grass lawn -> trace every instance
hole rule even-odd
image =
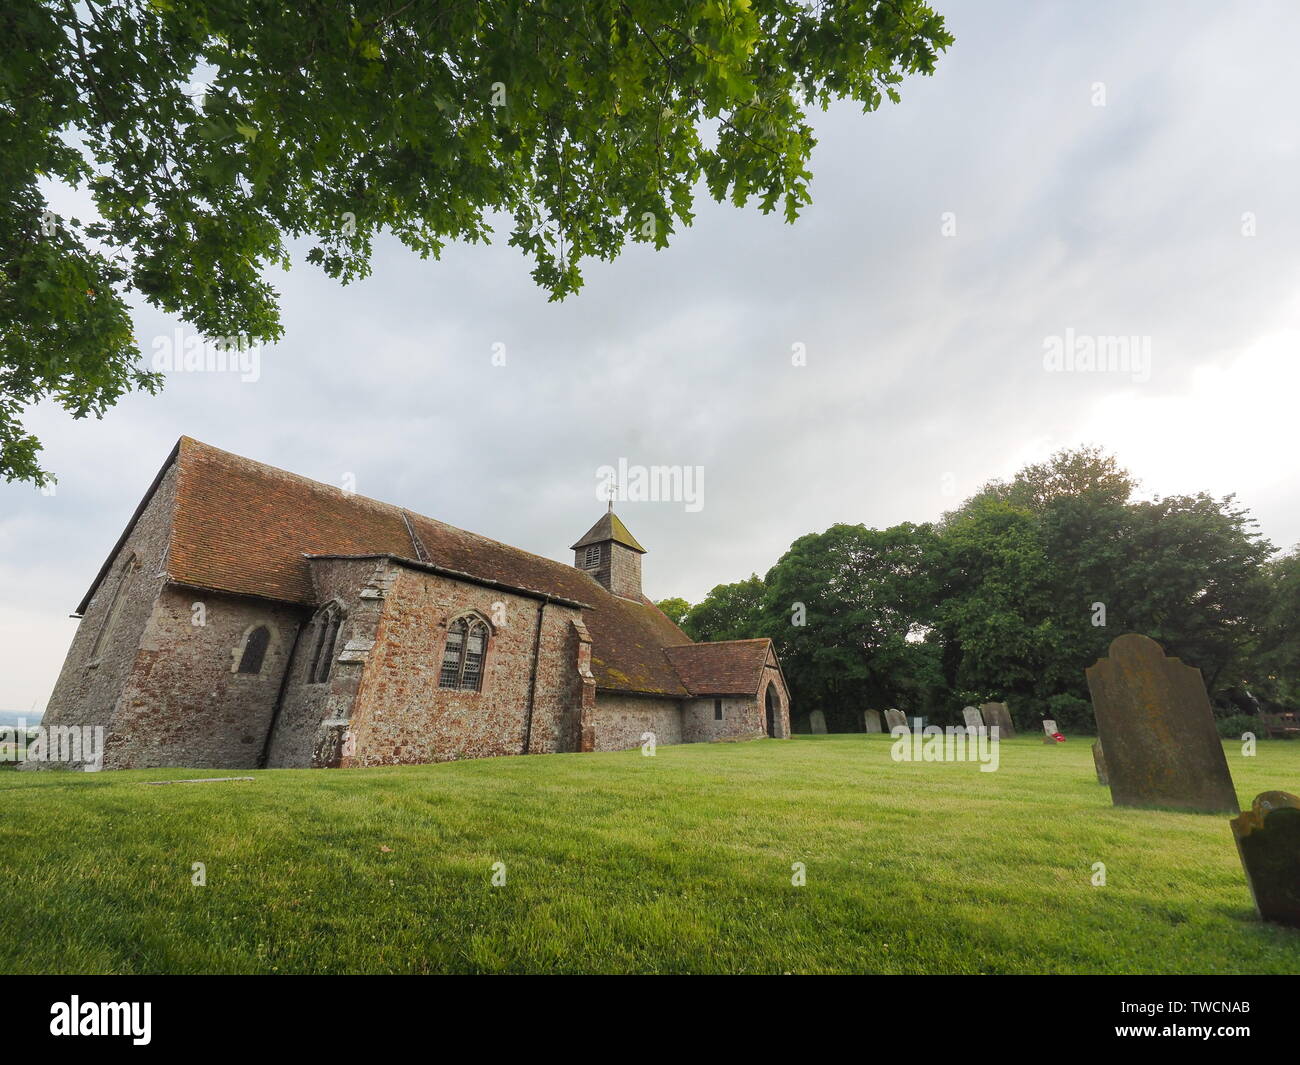
[[[181,769],[101,773],[5,773],[0,782],[0,972],[636,972],[1300,973],[1300,933],[1257,921],[1225,816],[1115,809],[1094,775],[1088,738],[1046,748],[1036,736],[1002,743],[1000,771],[982,774],[974,763],[894,763],[888,736],[844,735],[660,748],[653,759],[638,752],[541,756],[369,770],[237,772]],[[1246,759],[1235,742],[1225,748],[1243,805],[1264,789],[1300,790],[1300,742],[1272,741]],[[254,781],[145,787],[143,781],[252,774]],[[1107,886],[1092,886],[1094,862],[1106,863]],[[806,864],[806,886],[791,885],[793,862]],[[194,862],[206,864],[206,887],[191,884]],[[505,886],[490,883],[495,862],[505,862]]]

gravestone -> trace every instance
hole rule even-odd
[[[907,728],[906,716],[900,711],[892,708],[885,711],[885,721],[887,729],[891,732],[898,727]]]
[[[1112,641],[1107,656],[1086,670],[1100,740],[1104,747],[1113,803],[1120,806],[1165,807],[1201,812],[1239,812],[1236,793],[1200,671],[1164,654],[1160,645],[1144,635],[1129,633]]]
[[[1100,739],[1092,744],[1092,750],[1098,783],[1104,786],[1108,786],[1109,782],[1104,752]]]
[[[863,720],[864,732],[869,733],[880,733],[882,729],[880,712],[876,710],[871,709],[863,711]]]
[[[1056,737],[1059,732],[1059,729],[1055,720],[1049,719],[1043,719],[1042,724],[1044,735],[1043,740],[1044,744],[1057,742]]]
[[[827,734],[827,728],[824,713],[820,710],[812,710],[809,716],[810,731],[814,734]]]
[[[977,731],[983,729],[985,725],[979,710],[972,706],[963,707],[963,716],[966,727]]]
[[[999,730],[999,739],[1005,739],[1015,737],[1015,731],[1008,705],[1004,702],[989,702],[981,705],[979,709],[984,722],[986,726],[997,726]]]
[[[1258,914],[1264,920],[1300,928],[1300,798],[1286,792],[1270,791],[1257,795],[1251,809],[1230,820],[1238,851]]]

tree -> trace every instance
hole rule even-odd
[[[923,629],[918,622],[933,594],[927,561],[934,544],[931,526],[906,524],[883,530],[844,524],[797,539],[767,575],[764,604],[765,634],[773,637],[801,712],[822,708],[833,731],[857,731],[860,711],[905,702],[936,678],[932,650],[922,641]]]
[[[832,731],[855,731],[860,709],[896,706],[943,723],[958,723],[962,704],[1006,699],[1022,728],[1048,713],[1070,732],[1095,728],[1084,672],[1123,631],[1143,632],[1161,642],[1168,653],[1200,668],[1216,704],[1295,706],[1300,702],[1300,548],[1278,558],[1235,498],[1197,495],[1135,500],[1137,482],[1112,456],[1088,447],[1061,452],[1021,470],[1008,482],[992,481],[935,526],[905,524],[882,530],[844,524],[798,538],[765,577],[718,587],[682,621],[694,639],[774,638],[800,714],[821,708]]]
[[[677,597],[657,601],[656,606],[671,620],[680,627],[683,625],[684,620],[692,607],[690,603],[684,599]]]
[[[1138,484],[1129,472],[1120,467],[1117,459],[1095,446],[1084,446],[1077,449],[1063,449],[1053,454],[1046,462],[1030,464],[1017,472],[1010,483],[994,480],[985,485],[970,502],[987,496],[1041,513],[1057,501],[1087,496],[1096,502],[1127,503]]]
[[[766,634],[762,610],[765,585],[756,574],[746,580],[714,587],[701,603],[692,608],[681,623],[682,627],[693,640],[700,641],[734,640],[755,638]]]
[[[1033,640],[1036,652],[1030,668],[1018,674],[984,676],[971,698],[1007,698],[1022,727],[1032,726],[1040,714],[1047,713],[1069,730],[1094,727],[1083,670],[1105,652],[1116,631],[1125,631],[1125,598],[1117,588],[1131,568],[1130,503],[1138,482],[1114,458],[1096,447],[1059,450],[1044,462],[1031,464],[1018,471],[1010,482],[992,481],[948,519],[947,528],[956,528],[953,520],[995,501],[1022,514],[1042,564],[1033,584],[1033,594],[1013,600],[1024,626],[1023,638]],[[978,611],[982,590],[978,582],[968,589],[974,600],[966,606]]]
[[[1133,500],[1137,482],[1114,458],[1093,447],[1056,453],[1046,462],[1025,467],[1009,483],[992,482],[946,519],[940,536],[949,552],[939,625],[948,680],[957,699],[994,696],[1011,698],[1013,710],[1026,718],[1049,712],[1065,727],[1093,728],[1084,670],[1105,653],[1115,635],[1134,630],[1156,638],[1168,652],[1200,668],[1211,694],[1222,700],[1242,681],[1270,597],[1263,567],[1274,549],[1253,530],[1254,520],[1229,497],[1217,500],[1207,495]]]
[[[1008,700],[1022,727],[1043,707],[1037,704],[1041,679],[1061,650],[1060,632],[1053,619],[1052,568],[1038,519],[1029,509],[989,495],[978,496],[943,525],[934,557],[938,587],[931,638],[940,645],[945,680],[949,693],[949,717],[963,704],[991,699]]]
[[[282,334],[275,291],[264,277],[267,267],[289,265],[288,237],[312,241],[306,258],[343,282],[366,275],[374,237],[386,230],[422,256],[438,256],[449,240],[487,241],[494,217],[510,218],[509,242],[531,256],[535,281],[559,299],[579,289],[583,260],[614,258],[629,240],[665,247],[678,227],[691,224],[694,192],[701,181],[715,199],[795,216],[807,201],[813,137],[806,110],[845,97],[872,111],[911,73],[929,74],[951,39],[940,16],[919,0],[868,0],[810,5],[794,0],[726,0],[686,5],[657,0],[502,0],[457,4],[428,0],[361,0],[348,4],[270,4],[256,0],[11,0],[0,8],[0,344],[0,473],[43,483],[38,441],[19,424],[25,406],[50,397],[76,416],[101,415],[128,389],[157,389],[160,377],[141,369],[127,307],[132,293],[210,337],[272,342]],[[90,190],[99,217],[86,223],[53,215],[43,194],[46,180]]]
[[[1255,521],[1229,496],[1219,499],[1201,493],[1135,504],[1130,511],[1131,526],[1125,556],[1128,563],[1118,591],[1123,608],[1122,625],[1115,633],[1129,629],[1144,632],[1164,645],[1166,652],[1200,668],[1211,695],[1239,685],[1248,672],[1247,655],[1259,643],[1260,627],[1270,607],[1270,589],[1265,567],[1275,548],[1254,530]]]
[[[1249,660],[1249,673],[1242,681],[1249,699],[1262,700],[1274,708],[1300,709],[1300,546],[1288,553],[1271,560],[1263,570],[1269,589],[1269,603],[1261,624],[1257,643]]]

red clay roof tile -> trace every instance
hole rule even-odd
[[[664,652],[692,696],[747,695],[758,693],[771,644],[768,638],[712,642],[667,647]]]

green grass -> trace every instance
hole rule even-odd
[[[888,737],[859,735],[660,748],[653,759],[634,752],[527,757],[369,770],[256,772],[254,782],[144,786],[148,780],[237,774],[179,769],[102,773],[6,773],[0,783],[0,970],[7,972],[695,972],[1300,972],[1300,934],[1256,920],[1225,816],[1116,809],[1094,775],[1086,738],[1047,748],[1035,737],[1004,742],[999,772],[983,773],[970,763],[894,763]],[[1241,800],[1268,789],[1300,790],[1300,743],[1266,742],[1248,759],[1234,742],[1226,747]],[[206,863],[207,887],[191,885],[193,862]],[[806,863],[807,886],[791,886],[793,862]],[[1092,887],[1092,864],[1106,864],[1108,886]],[[491,886],[491,865],[506,863],[506,886]]]

